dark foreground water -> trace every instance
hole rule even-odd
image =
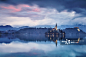
[[[0,57],[86,57],[86,40],[85,36],[84,38],[79,40],[79,38],[76,38],[75,40],[75,38],[71,40],[69,39],[63,38],[65,39],[53,38],[48,38],[42,35],[33,35],[35,36],[29,35],[18,35],[16,36],[12,35],[8,36],[10,35],[4,35],[0,37]]]

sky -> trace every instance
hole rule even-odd
[[[0,0],[0,25],[10,25],[15,27],[18,26],[30,26],[45,25],[55,25],[57,23],[58,26],[63,25],[72,25],[79,24],[86,25],[86,21],[85,23],[86,19],[86,0]]]

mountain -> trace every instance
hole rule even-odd
[[[86,25],[77,24],[75,25],[63,25],[59,26],[57,25],[58,30],[59,29],[63,29],[62,30],[66,28],[70,28],[79,27],[79,29],[84,30],[82,31],[86,32]],[[18,30],[26,28],[32,28],[28,26],[23,26],[18,28],[10,26],[11,25],[7,25],[5,26],[1,25],[0,27],[0,31],[13,30]],[[54,28],[56,26],[54,25],[39,25],[35,26],[35,28]]]
[[[67,28],[62,30],[65,32],[65,38],[82,38],[86,37],[86,33],[85,32],[81,30],[77,27],[78,28]]]
[[[0,31],[12,30],[14,28],[12,26],[8,25],[5,26],[1,25],[0,27]]]
[[[19,27],[19,29],[28,28],[30,27],[28,26],[21,26],[23,27]]]
[[[18,28],[10,26],[11,25],[7,25],[5,26],[1,25],[0,27],[0,31],[4,31],[11,30],[19,30],[25,28],[30,28],[27,26],[23,26]]]
[[[17,34],[46,34],[44,33],[51,29],[53,28],[37,28],[31,27],[33,28],[29,27],[31,28],[26,28],[18,30],[16,33]]]
[[[1,25],[0,28],[12,28],[12,26],[8,25],[5,26]]]
[[[60,29],[70,28],[79,27],[79,29],[80,29],[85,32],[86,32],[86,25],[82,25],[78,24],[79,25],[62,25],[57,27]]]
[[[38,25],[34,27],[41,28],[39,27],[44,28],[46,27],[47,28],[51,28],[55,26],[56,25]]]

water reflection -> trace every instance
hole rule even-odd
[[[73,38],[66,37],[68,38],[64,37],[66,38],[63,37],[63,39],[61,36],[57,37],[53,36],[55,37],[49,36],[51,37],[47,37],[47,36],[43,34],[35,35],[34,36],[32,35],[22,34],[24,35],[1,35],[0,38],[0,57],[75,57],[82,56],[80,57],[86,56],[85,53],[86,55],[86,44],[85,46],[86,42],[86,38],[81,38],[83,37],[79,38],[74,38],[72,37]]]
[[[33,34],[35,35],[31,34],[27,35],[29,34],[21,34],[23,35],[20,34],[18,35],[1,35],[0,38],[0,43],[11,43],[13,41],[28,42],[44,42],[48,41],[51,42],[55,42],[57,47],[57,42],[59,41],[61,45],[68,45],[72,44],[77,45],[75,44],[80,45],[78,44],[83,45],[84,44],[85,45],[86,44],[85,40],[86,40],[85,36],[86,35],[77,37],[77,35],[70,35],[72,36],[68,35],[68,37],[66,34],[66,37],[64,37],[60,35],[54,35],[56,36],[48,35],[50,36],[43,34],[38,34],[40,35]]]

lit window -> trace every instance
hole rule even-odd
[[[79,31],[80,31],[80,29],[76,29]]]

